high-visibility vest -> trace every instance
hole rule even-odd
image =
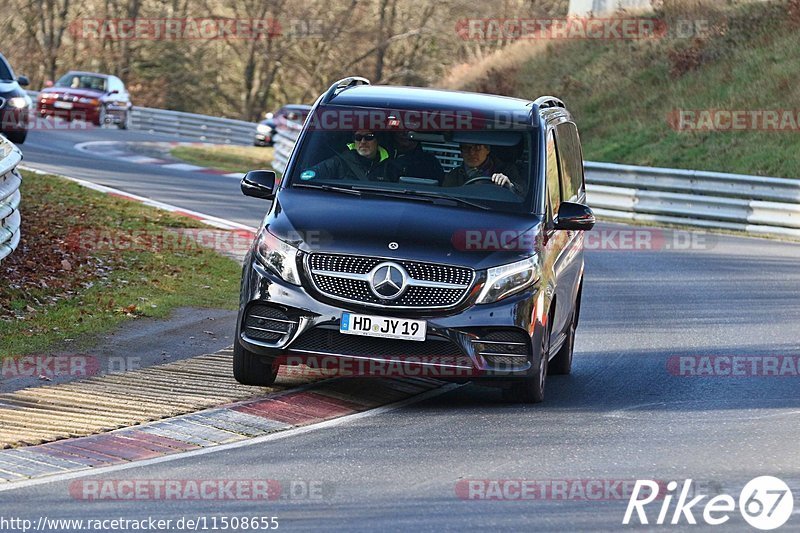
[[[388,151],[384,148],[379,146],[378,148],[379,154],[379,162],[389,159],[389,155]],[[351,150],[355,150],[356,148],[356,144],[354,143],[350,143],[346,146]]]

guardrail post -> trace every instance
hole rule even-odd
[[[22,180],[17,167],[22,158],[20,150],[4,137],[0,136],[0,261],[12,253],[18,246],[20,238],[21,217],[19,207],[21,197],[19,189]]]

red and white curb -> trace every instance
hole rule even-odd
[[[359,418],[378,414],[445,393],[461,385],[444,383],[432,378],[370,378],[359,380],[335,379],[265,398],[238,402],[225,406],[111,432],[28,447],[0,451],[0,492],[34,485],[99,474],[257,444],[339,424]]]
[[[23,165],[17,167],[22,170],[40,175],[53,175],[70,181],[85,187],[102,193],[129,200],[138,202],[144,205],[167,211],[194,219],[213,227],[230,230],[244,230],[254,234],[258,231],[256,228],[225,219],[178,207],[173,205],[132,194],[110,187],[93,183],[89,181],[51,172],[44,171]]]
[[[155,165],[173,170],[219,175],[237,179],[241,179],[244,174],[239,172],[232,173],[227,171],[164,159],[138,154],[127,148],[127,143],[119,141],[89,141],[74,145],[75,150],[130,163]],[[169,149],[179,146],[192,146],[197,147],[210,146],[206,143],[188,142],[147,142],[146,145],[162,147]]]

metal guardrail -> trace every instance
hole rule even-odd
[[[19,188],[22,180],[20,175],[16,168],[22,159],[22,155],[19,149],[4,137],[0,136],[0,261],[13,252],[19,244],[20,238],[21,215],[19,210],[20,198]]]
[[[593,210],[601,217],[742,231],[755,234],[765,234],[800,237],[800,180],[700,171],[622,165],[587,161],[585,165],[588,197]],[[277,126],[273,166],[277,171],[283,172],[303,124],[288,122]],[[443,166],[452,166],[450,158],[437,152],[437,157],[444,157]]]
[[[303,126],[303,122],[294,121],[284,119],[276,123],[276,129],[274,136],[273,145],[274,149],[272,166],[277,172],[284,173],[287,164]]]
[[[800,180],[724,173],[586,162],[587,192],[592,207],[598,215],[640,221],[679,224],[700,227],[726,229],[758,234],[767,234],[800,237]]]
[[[253,143],[256,130],[258,124],[244,121],[153,108],[133,107],[131,118],[131,129],[178,136],[196,140],[216,143],[249,145]]]

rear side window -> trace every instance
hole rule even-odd
[[[555,137],[552,129],[548,132],[546,146],[546,154],[547,190],[551,217],[557,212],[560,205],[561,198],[560,191],[560,181],[559,160],[557,150]]]
[[[582,195],[584,182],[582,154],[577,128],[574,123],[569,122],[556,125],[557,146],[561,171],[561,188],[562,198],[567,201],[575,201]]]

